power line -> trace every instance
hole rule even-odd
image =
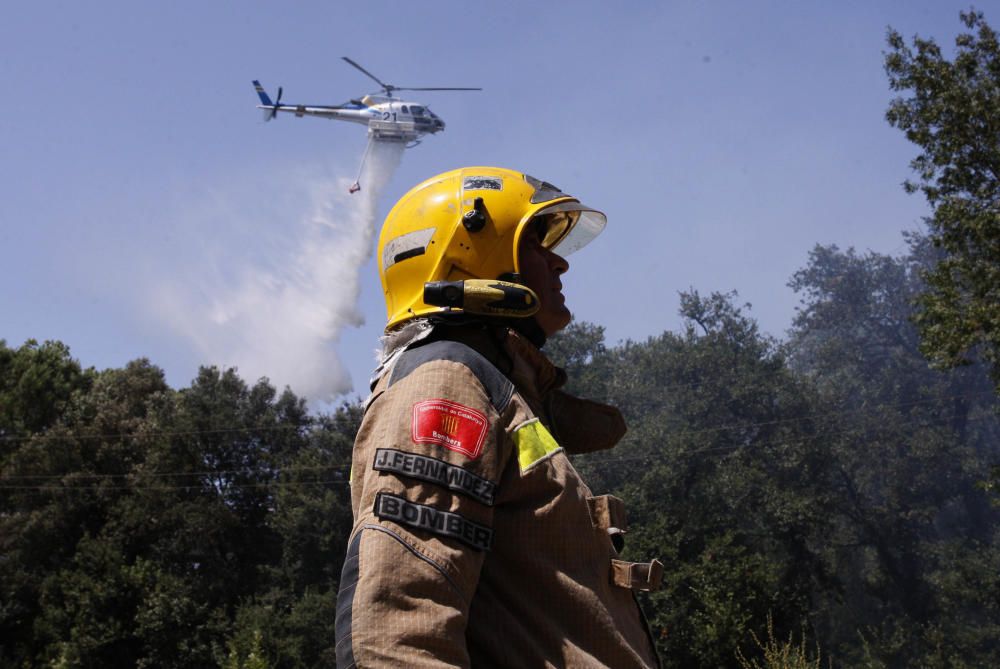
[[[38,486],[24,485],[6,485],[0,484],[0,489],[43,492],[57,492],[120,491],[165,492],[188,491],[192,492],[205,491],[205,487],[193,485],[157,486],[134,486],[130,485],[116,486],[105,486],[97,485],[77,486],[71,485],[67,486],[45,485]],[[326,480],[290,481],[278,481],[251,483],[230,484],[225,486],[226,489],[244,489],[283,488],[299,486],[326,485],[338,484],[349,485],[349,481],[344,477]]]
[[[33,435],[29,436],[0,436],[0,441],[15,442],[31,441],[109,439],[130,439],[181,436],[192,436],[235,433],[264,432],[287,430],[314,430],[322,434],[324,430],[317,424],[289,426],[264,426],[221,428],[202,430],[166,430],[145,432],[140,434],[119,433],[85,434],[78,433]],[[875,404],[866,407],[812,414],[801,416],[754,423],[745,423],[716,426],[692,431],[685,431],[685,435],[698,434],[706,432],[730,430],[798,422],[819,418],[865,412],[880,408],[897,408],[993,394],[993,389],[946,396],[939,396],[904,402]]]
[[[684,431],[676,434],[680,436],[689,436],[713,432],[759,427],[802,422],[813,419],[864,413],[884,408],[897,408],[916,405],[949,401],[954,399],[969,398],[987,394],[992,396],[993,390],[971,393],[922,399],[905,402],[876,404],[855,409],[809,414],[803,416],[777,419],[753,423],[744,423],[723,425],[694,430]]]
[[[87,479],[143,478],[197,476],[206,477],[211,476],[249,474],[269,471],[275,474],[288,473],[294,473],[302,471],[320,471],[344,469],[350,469],[349,463],[342,465],[325,465],[266,468],[249,468],[210,470],[183,472],[133,472],[118,474],[101,474],[78,471],[61,474],[17,475],[0,477],[0,483],[8,480],[31,479],[60,479],[70,476]]]
[[[143,432],[138,434],[120,433],[85,434],[79,433],[57,434],[48,434],[25,436],[0,436],[0,441],[7,442],[42,441],[65,439],[87,440],[92,439],[124,439],[151,438],[169,436],[191,436],[234,433],[304,430],[316,426],[310,425],[280,425],[276,426],[264,426],[221,428],[190,430],[167,430]]]
[[[676,459],[708,453],[756,449],[772,446],[792,445],[801,444],[823,440],[853,431],[850,429],[845,429],[790,439],[756,441],[750,443],[725,446],[715,446],[670,453]],[[625,462],[637,462],[657,459],[655,454],[650,454],[620,457],[614,457],[603,459],[591,458],[574,462],[574,466],[579,468],[584,467],[613,465]],[[935,427],[941,427],[951,421],[955,417],[951,416],[935,423],[924,423],[920,428]],[[970,423],[997,420],[992,416],[985,416],[978,418],[970,418],[965,422]]]
[[[992,390],[982,392],[927,398],[905,402],[876,404],[855,409],[812,414],[797,417],[750,423],[731,424],[669,433],[670,437],[682,438],[730,430],[745,429],[801,422],[818,418],[866,413],[885,408],[895,408],[967,398],[985,394],[992,394]],[[58,479],[77,474],[82,478],[168,477],[173,476],[217,476],[223,474],[242,474],[251,471],[262,471],[243,469],[213,470],[194,472],[132,472],[125,474],[92,474],[84,472],[72,472],[50,475],[18,475],[1,477],[0,481],[24,479]],[[188,435],[205,433],[253,431],[258,428],[229,428],[224,430],[164,432],[158,433],[162,435],[181,434]],[[274,472],[291,471],[323,470],[328,466],[275,468]],[[348,469],[351,465],[337,465],[329,468],[338,469]],[[731,450],[746,446],[741,445],[732,447],[719,447]],[[114,437],[129,437],[123,434]],[[823,436],[836,433],[825,433]]]
[[[60,475],[16,476],[0,479],[0,490],[15,490],[45,492],[88,491],[193,491],[204,490],[204,486],[194,485],[155,486],[135,485],[110,486],[106,485],[7,485],[5,481],[29,479],[61,479],[67,476],[77,476],[76,472]],[[851,432],[850,427],[841,430],[791,439],[767,440],[735,445],[710,447],[670,453],[673,459],[677,459],[710,453],[718,453],[786,445],[804,444]],[[279,488],[309,485],[350,484],[344,476],[333,479],[297,481],[293,480],[281,480],[241,483],[225,483],[224,488],[229,489]],[[580,460],[573,463],[576,468],[611,467],[639,462],[647,462],[664,459],[653,453],[641,455]],[[246,474],[263,471],[243,469],[195,472],[172,472],[148,473],[143,477],[205,476],[217,476],[222,473]],[[275,474],[291,473],[307,471],[342,472],[349,471],[351,464],[322,466],[279,468],[273,470]],[[108,475],[94,474],[78,476],[85,479],[105,479],[128,478],[129,474],[118,474]],[[939,427],[953,420],[954,416],[947,416],[936,422],[926,423],[920,427]],[[967,419],[968,423],[996,420],[993,415]]]
[[[756,427],[767,427],[797,423],[819,418],[857,414],[874,411],[885,408],[895,408],[972,397],[982,394],[992,394],[992,390],[975,393],[934,397],[906,402],[875,404],[855,409],[822,413],[750,423],[739,423],[712,426],[695,430],[683,430],[671,433],[671,437],[682,438],[697,436],[730,430],[744,430]],[[0,477],[0,482],[27,479],[60,479],[71,476],[88,479],[142,478],[184,476],[217,476],[229,474],[236,475],[263,471],[265,470],[241,468],[185,472],[131,472],[123,474],[99,474],[84,472],[69,472],[62,474],[26,474]],[[349,464],[343,465],[324,465],[293,467],[275,467],[274,473],[309,471],[341,470],[350,468]],[[233,432],[257,429],[255,428],[230,428],[225,431]],[[160,434],[195,434],[192,430],[176,433],[164,432]],[[730,449],[743,448],[745,445],[730,447],[716,447]],[[825,432],[821,436],[840,433]],[[221,431],[212,429],[211,433]]]

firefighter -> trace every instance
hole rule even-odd
[[[660,562],[632,563],[620,558],[628,523],[621,499],[591,493],[566,455],[612,448],[626,431],[617,409],[570,395],[560,389],[567,377],[540,350],[547,337],[568,325],[571,316],[562,296],[561,276],[569,269],[564,256],[584,246],[605,228],[606,217],[550,184],[508,169],[471,167],[440,174],[411,189],[389,212],[380,235],[376,257],[388,312],[383,351],[354,448],[351,489],[354,523],[340,583],[335,623],[338,667],[651,667],[659,663],[634,592],[656,589],[663,571]]]

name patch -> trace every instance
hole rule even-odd
[[[432,399],[416,403],[413,407],[411,434],[414,443],[432,443],[463,454],[472,459],[478,458],[481,454],[488,426],[486,416],[481,412],[457,403],[442,399]]]
[[[470,472],[461,467],[427,456],[380,447],[376,452],[373,468],[377,471],[390,472],[445,486],[449,489],[466,495],[488,506],[493,506],[497,484]]]
[[[457,513],[440,510],[427,505],[415,503],[400,497],[386,493],[379,493],[376,497],[374,511],[377,518],[391,520],[400,524],[457,540],[476,550],[490,550],[493,537],[492,529],[469,520]]]

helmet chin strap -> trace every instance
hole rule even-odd
[[[508,327],[516,331],[527,339],[538,348],[542,348],[547,340],[547,336],[539,325],[534,317],[511,319],[507,322]]]
[[[542,348],[547,340],[547,336],[544,331],[537,322],[533,314],[537,311],[537,307],[529,317],[522,317],[509,319],[507,324],[510,329],[514,330],[525,337],[538,348]],[[499,278],[500,280],[512,282],[523,287],[534,295],[534,292],[522,283],[522,278],[519,273],[512,272],[503,274]]]

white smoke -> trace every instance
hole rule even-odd
[[[360,180],[361,193],[348,194],[350,179],[340,178],[310,187],[311,209],[299,223],[280,221],[299,237],[287,245],[272,244],[244,262],[250,266],[206,276],[213,270],[197,272],[162,294],[158,304],[171,326],[192,342],[206,364],[237,367],[242,377],[251,382],[266,375],[279,389],[286,385],[313,402],[328,402],[351,390],[351,381],[334,347],[345,327],[363,325],[363,317],[357,306],[360,289],[359,271],[371,255],[375,234],[378,197],[400,163],[404,144],[372,141]]]

